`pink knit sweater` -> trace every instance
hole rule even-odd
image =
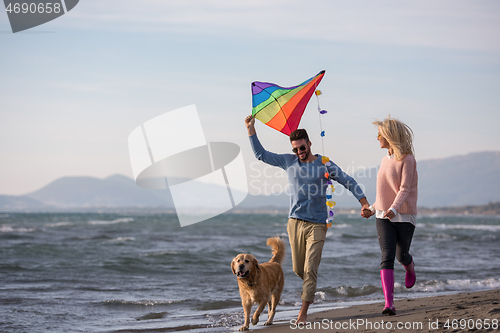
[[[385,156],[382,160],[377,177],[376,200],[373,206],[376,210],[386,211],[390,208],[394,208],[398,213],[415,215],[417,214],[418,178],[416,162],[414,156],[410,154],[405,154],[401,161]]]

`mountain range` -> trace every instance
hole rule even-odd
[[[132,179],[122,175],[114,175],[103,179],[88,177],[63,177],[34,192],[19,196],[0,195],[0,211],[51,211],[77,209],[123,208],[150,209],[154,208],[171,210],[175,209],[169,190],[151,190],[138,187]],[[429,208],[452,206],[481,205],[500,201],[500,152],[479,152],[461,156],[455,156],[446,158],[417,161],[417,167],[419,179],[419,193],[418,206]],[[287,194],[281,195],[263,196],[250,195],[236,208],[241,209],[287,209],[290,200]],[[364,187],[366,196],[370,202],[374,201],[375,195],[377,167],[354,174],[354,178]],[[336,191],[344,193],[335,197],[338,207],[357,207],[357,200],[347,191]],[[343,189],[338,184],[336,189]]]

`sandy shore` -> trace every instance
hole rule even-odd
[[[295,325],[291,322],[274,324],[258,331],[269,333],[294,332],[300,331],[317,332],[433,332],[464,332],[468,331],[481,332],[500,332],[500,290],[485,291],[455,294],[442,296],[419,298],[397,299],[395,303],[397,315],[393,316],[385,316],[381,314],[383,303],[377,303],[365,305],[361,305],[310,314],[308,319],[309,324],[302,326]]]

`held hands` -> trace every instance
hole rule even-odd
[[[371,217],[374,213],[371,211],[370,206],[365,196],[359,200],[359,201],[362,206],[361,209],[361,216],[365,218],[367,218]]]
[[[375,214],[375,212],[370,209],[369,206],[365,205],[363,205],[363,207],[361,209],[361,216],[365,218],[369,218]],[[391,219],[395,217],[396,215],[392,209],[388,209],[390,210],[387,210],[383,217],[384,218]]]
[[[363,205],[361,209],[361,216],[368,219],[369,218],[376,213],[369,208],[369,205]]]

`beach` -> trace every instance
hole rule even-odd
[[[324,311],[310,314],[306,325],[296,325],[294,321],[295,317],[288,322],[281,322],[265,328],[262,332],[271,333],[277,333],[295,331],[322,332],[326,331],[343,332],[460,332],[468,331],[481,332],[499,331],[500,311],[500,289],[475,292],[470,292],[430,297],[418,297],[402,299],[396,299],[395,303],[397,314],[393,316],[386,316],[381,314],[383,303],[374,303]]]
[[[290,320],[296,318],[300,307],[302,281],[293,271],[286,230],[286,218],[281,214],[225,214],[199,224],[181,228],[175,214],[118,213],[3,213],[0,219],[0,332],[24,332],[35,333],[58,332],[153,332],[220,333],[237,331],[244,321],[237,280],[230,267],[231,260],[239,253],[253,253],[261,264],[271,259],[271,249],[265,245],[267,237],[277,235],[283,238],[288,247],[283,265],[285,285],[272,330],[290,330]],[[363,219],[357,214],[337,214],[335,224],[328,230],[320,267],[315,301],[310,310],[310,321],[321,324],[324,319],[334,324],[343,321],[370,320],[374,322],[421,322],[424,330],[428,328],[429,321],[461,319],[500,319],[500,305],[492,303],[499,299],[500,277],[500,247],[500,216],[420,216],[410,251],[415,259],[417,282],[412,289],[404,287],[405,270],[400,264],[395,264],[395,293],[397,317],[381,316],[383,293],[380,281],[380,253],[374,221]],[[260,319],[260,324],[249,329],[268,329],[264,325],[267,309]],[[427,296],[446,295],[437,302]],[[371,331],[360,326],[356,331]]]

